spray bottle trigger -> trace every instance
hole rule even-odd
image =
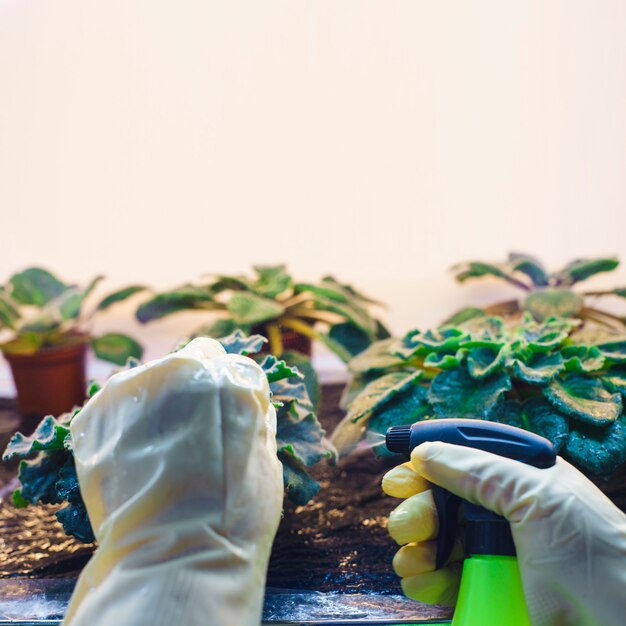
[[[447,490],[437,485],[433,485],[432,489],[438,520],[439,529],[437,541],[437,545],[435,566],[437,570],[445,565],[449,558],[454,547],[457,531],[459,511],[462,502],[461,498],[453,494]]]

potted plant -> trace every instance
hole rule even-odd
[[[33,267],[13,275],[5,285],[0,288],[0,349],[11,367],[17,391],[20,410],[24,415],[53,413],[58,414],[82,403],[85,389],[85,357],[87,346],[91,345],[97,357],[122,366],[129,356],[140,358],[143,348],[133,339],[117,332],[94,337],[87,330],[88,322],[98,313],[142,290],[140,286],[125,287],[106,296],[88,314],[84,313],[86,299],[103,277],[97,276],[85,287],[65,283],[45,269]]]
[[[614,257],[587,259],[576,259],[555,272],[548,272],[543,264],[531,255],[520,253],[511,253],[505,262],[495,263],[479,261],[469,261],[457,265],[452,268],[456,280],[463,283],[469,280],[486,277],[494,277],[522,291],[524,295],[519,299],[509,299],[495,304],[483,309],[472,307],[465,308],[450,318],[450,322],[457,323],[485,313],[500,315],[513,315],[525,311],[531,313],[535,319],[541,321],[553,316],[574,317],[591,323],[594,328],[602,327],[606,333],[626,333],[625,318],[613,314],[596,306],[595,300],[602,297],[615,297],[626,298],[626,288],[616,288],[605,290],[578,291],[576,287],[582,282],[599,273],[614,271],[619,265],[618,259]]]
[[[219,337],[238,329],[245,333],[255,332],[269,339],[267,350],[276,356],[282,356],[284,351],[295,351],[310,355],[311,340],[317,340],[326,344],[345,361],[365,348],[374,340],[389,335],[381,323],[372,317],[368,309],[369,305],[378,303],[368,298],[350,286],[343,284],[328,275],[316,284],[296,282],[283,265],[275,266],[255,266],[253,277],[218,275],[200,285],[186,285],[157,295],[141,304],[136,313],[138,321],[145,323],[185,310],[211,311],[217,315],[211,324],[203,326],[198,332],[208,336]]]
[[[348,413],[333,435],[332,440],[339,450],[348,448],[367,431],[383,434],[389,426],[429,419],[452,417],[484,419],[511,424],[537,433],[551,440],[560,454],[575,464],[591,478],[608,477],[626,465],[626,336],[594,344],[586,343],[577,332],[583,322],[573,318],[551,318],[538,322],[528,312],[519,318],[482,315],[458,324],[447,324],[435,330],[423,332],[415,330],[398,339],[389,339],[375,343],[352,360],[350,368],[355,377]]]
[[[64,505],[55,513],[68,535],[72,535],[89,544],[94,538],[78,484],[75,468],[69,426],[81,409],[55,417],[50,415],[44,418],[33,433],[27,437],[18,432],[13,436],[4,453],[3,460],[21,459],[18,477],[21,485],[13,494],[14,504],[19,507],[35,504],[49,504]],[[309,501],[319,490],[319,484],[308,474],[308,468],[325,459],[334,460],[335,450],[326,438],[314,412],[300,373],[273,355],[266,355],[260,364],[268,379],[273,402],[277,410],[277,452],[283,466],[284,481],[287,497],[296,504],[301,505]],[[228,353],[250,355],[259,352],[266,340],[260,336],[245,337],[240,330],[220,340]],[[91,385],[89,397],[99,390],[98,385]],[[131,360],[129,367],[137,365],[137,361]]]

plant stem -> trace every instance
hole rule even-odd
[[[278,357],[282,356],[284,349],[282,338],[279,326],[273,323],[267,323],[266,328],[267,336],[269,341],[270,353]]]
[[[584,307],[581,311],[581,317],[587,317],[587,318],[606,325],[607,326],[616,328],[620,330],[626,330],[625,326],[624,319],[615,315],[589,307]]]
[[[318,332],[311,326],[297,319],[288,318],[286,319],[281,319],[280,323],[284,326],[293,330],[313,340],[319,340],[320,336]]]

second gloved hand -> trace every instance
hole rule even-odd
[[[572,466],[559,457],[553,468],[539,469],[479,450],[438,442],[422,444],[413,450],[410,462],[392,469],[383,479],[383,489],[389,495],[405,499],[390,515],[388,529],[393,538],[402,546],[394,558],[394,568],[401,577],[404,594],[423,602],[454,605],[460,577],[461,545],[457,546],[447,567],[434,571],[438,522],[429,483],[434,483],[465,499],[495,512],[509,520],[517,552],[526,601],[533,626],[618,626],[624,623],[626,579],[626,517],[597,488]]]

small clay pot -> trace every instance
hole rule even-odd
[[[55,416],[70,410],[77,405],[81,405],[85,399],[86,381],[86,342],[82,341],[68,346],[49,348],[29,355],[4,353],[4,357],[10,364],[17,392],[19,409],[23,416],[35,416],[40,417],[50,414]]]

